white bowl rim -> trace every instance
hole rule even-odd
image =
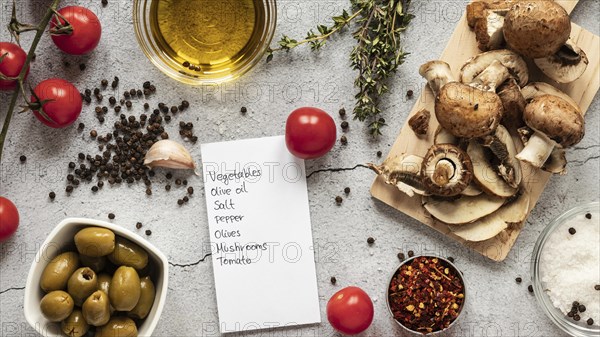
[[[44,336],[46,336],[42,326],[38,322],[34,322],[29,312],[31,312],[30,304],[31,296],[33,296],[32,287],[37,287],[38,283],[33,278],[34,271],[41,260],[45,249],[56,235],[65,228],[71,225],[82,225],[103,227],[109,229],[117,234],[122,236],[135,242],[154,255],[156,255],[162,264],[163,269],[161,273],[163,275],[161,297],[154,303],[157,304],[156,313],[157,318],[147,323],[145,330],[149,332],[148,336],[151,336],[159,320],[164,307],[168,288],[169,265],[167,257],[157,248],[152,244],[137,234],[125,228],[109,222],[87,218],[73,217],[71,218],[66,218],[59,223],[48,235],[38,250],[29,270],[24,293],[24,314],[27,321],[37,332]]]

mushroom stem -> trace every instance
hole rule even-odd
[[[422,65],[419,70],[419,74],[423,77],[428,81],[429,86],[433,92],[434,96],[436,96],[441,88],[446,84],[450,82],[454,82],[455,80],[450,68],[449,64],[443,61],[435,60],[434,61],[430,61]]]
[[[470,85],[481,90],[486,91],[495,92],[497,88],[511,76],[507,68],[498,60],[494,60],[489,66],[476,77]]]
[[[522,161],[527,162],[533,166],[540,169],[549,157],[553,150],[557,142],[555,142],[545,135],[543,133],[535,131],[528,141],[526,145],[523,150],[516,155],[516,158]]]
[[[434,173],[433,171],[432,180],[436,185],[440,186],[444,186],[448,184],[453,176],[454,176],[456,167],[450,160],[446,159],[441,159],[436,163]]]

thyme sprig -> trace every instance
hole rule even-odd
[[[411,0],[350,0],[352,8],[352,15],[344,10],[341,15],[333,17],[333,22],[332,26],[317,25],[318,34],[311,29],[303,40],[293,39],[286,35],[282,36],[278,43],[278,47],[267,49],[267,63],[273,59],[273,53],[277,51],[288,51],[301,45],[308,43],[313,51],[321,49],[330,37],[354,21],[359,27],[352,35],[357,42],[350,55],[351,67],[359,72],[354,84],[358,88],[358,92],[355,96],[356,102],[353,112],[354,118],[360,121],[368,121],[369,131],[373,136],[381,135],[381,128],[386,125],[384,118],[380,117],[382,111],[379,106],[379,98],[390,90],[385,81],[397,71],[398,66],[402,64],[409,53],[403,51],[400,40],[401,36],[414,16],[407,13]]]

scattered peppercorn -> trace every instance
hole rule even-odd
[[[102,0],[101,2],[103,6],[106,6],[108,4],[108,0]]]
[[[168,172],[170,173],[167,173],[165,177],[167,178],[165,179],[171,179],[172,177],[172,173]]]
[[[98,191],[98,187],[96,186],[92,186],[91,190],[94,192],[97,192]]]
[[[145,234],[148,236],[152,235],[152,231],[151,230],[147,230],[146,229]]]
[[[183,206],[184,201],[181,199],[180,198],[177,202],[177,204],[181,206],[182,204]]]
[[[97,137],[97,131],[95,130],[91,130],[90,133],[90,137],[95,138]]]
[[[591,219],[592,217],[591,213],[586,213],[585,217],[588,219]]]
[[[185,109],[187,109],[189,106],[190,105],[188,101],[187,100],[184,100],[181,102],[181,106]]]
[[[453,263],[454,263],[455,259],[452,257],[447,257],[447,260]]]
[[[80,160],[84,160],[85,159],[85,155],[83,153],[79,153],[78,156],[78,157]]]
[[[515,279],[516,283],[520,284],[522,282],[522,278],[520,277],[518,277]]]
[[[376,157],[382,157],[382,151],[377,151],[376,155],[378,156]]]
[[[335,199],[336,204],[340,205],[343,201],[342,197],[340,196],[336,196]]]
[[[369,237],[367,240],[367,243],[370,245],[374,244],[375,240],[373,237]]]
[[[572,227],[568,229],[568,232],[572,235],[574,235],[576,232],[575,228]]]
[[[409,250],[408,253],[408,257],[413,257],[414,256],[414,252],[411,250]]]
[[[412,97],[414,93],[413,90],[408,90],[406,94],[408,98]]]
[[[343,108],[342,107],[339,111],[339,113],[340,117],[344,118],[346,115],[346,110]]]
[[[595,285],[594,288],[595,290],[600,291],[600,285]]]
[[[594,320],[591,318],[590,318],[585,322],[589,325],[593,325],[594,324]]]
[[[104,87],[108,86],[108,80],[106,79],[102,79],[101,81],[101,85]]]
[[[137,222],[136,224],[136,228],[139,229],[143,227],[141,226],[143,226],[141,222]]]
[[[344,134],[340,139],[341,144],[343,145],[347,145],[348,141],[347,142],[347,138]]]
[[[125,104],[128,109],[132,107],[132,102],[128,100],[128,101],[125,102]]]
[[[242,114],[248,113],[247,112],[247,108],[245,107],[241,107],[241,110],[240,110]]]
[[[183,200],[185,203],[189,202],[189,199],[186,195],[185,197],[184,195]]]
[[[78,129],[81,130],[85,128],[85,124],[83,123],[79,123],[78,125]]]
[[[175,182],[176,185],[181,185],[182,183],[181,179],[176,179]]]
[[[345,187],[344,190],[345,194],[349,194],[351,191],[352,190],[348,187]]]
[[[147,188],[145,192],[147,195],[152,195],[152,190],[149,188]]]
[[[533,286],[531,285],[528,286],[528,291],[531,293],[535,292],[534,291]]]
[[[66,191],[67,193],[71,193],[73,190],[73,186],[69,185],[66,187]]]
[[[53,198],[54,200],[56,196],[55,192],[50,192],[49,194],[49,198],[53,200]]]
[[[82,62],[79,66],[80,70],[83,71],[86,69],[86,65],[83,63]]]
[[[76,166],[77,165],[73,162],[69,162],[68,166],[70,170],[71,169],[74,169]]]
[[[182,64],[182,66],[188,68],[190,66],[190,62],[186,61],[185,60]]]
[[[582,313],[586,311],[586,307],[582,304],[581,303],[578,307],[578,311]]]
[[[113,219],[115,219],[115,214],[111,213],[109,213],[108,216],[108,218],[112,220]]]
[[[350,124],[346,121],[344,121],[341,123],[341,127],[345,132],[348,129],[349,125]]]
[[[21,155],[19,158],[21,162],[26,162],[27,158],[25,155]]]
[[[144,108],[145,110],[149,109],[149,105],[146,101],[146,103],[144,103]]]
[[[573,316],[573,320],[578,321],[580,321],[581,318],[579,314],[574,314]]]
[[[404,261],[405,259],[405,254],[401,252],[400,251],[397,255],[397,256],[400,261]]]
[[[192,188],[191,186],[187,188],[187,191],[189,195],[192,195],[194,192],[193,186]]]
[[[337,281],[336,277],[333,277],[333,275],[330,279],[331,284],[335,285],[337,282]]]
[[[165,185],[165,189],[168,191],[170,191],[171,187],[171,185]]]

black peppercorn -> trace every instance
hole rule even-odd
[[[49,198],[51,199],[55,199],[56,195],[55,192],[50,192],[49,194]]]
[[[409,250],[408,253],[408,257],[413,257],[414,256],[414,252],[411,250]]]
[[[83,71],[86,69],[86,65],[82,63],[79,65],[80,70]]]
[[[591,318],[590,318],[586,321],[587,325],[592,325],[594,324],[594,320]]]
[[[578,311],[582,313],[586,311],[586,307],[582,304],[578,306]]]
[[[580,321],[581,318],[580,315],[576,314],[573,315],[573,320],[578,321]]]
[[[187,109],[189,106],[190,105],[188,101],[187,100],[184,100],[181,102],[181,106],[185,109]]]
[[[591,219],[592,217],[591,213],[586,213],[585,217],[588,219]]]
[[[600,291],[600,285],[595,285],[594,288],[595,290]]]
[[[98,187],[96,186],[92,186],[91,190],[94,192],[97,192],[98,191]]]
[[[375,240],[373,237],[369,237],[367,240],[367,243],[370,245],[374,244]]]
[[[349,187],[348,187],[344,188],[344,190],[345,194],[349,194],[351,190]]]
[[[188,182],[185,178],[182,182],[183,185],[186,186],[187,186]]]
[[[520,277],[518,277],[515,279],[516,283],[520,284],[522,282],[522,278]]]
[[[90,137],[95,138],[97,137],[97,132],[96,130],[92,130],[91,132],[90,130]]]
[[[85,127],[84,123],[79,123],[78,125],[78,129],[81,130],[85,128]]]
[[[165,190],[170,191],[171,187],[171,185],[167,185],[169,184],[165,185]]]
[[[166,174],[166,179],[171,179],[172,177],[172,172],[171,174],[170,172]]]
[[[401,252],[400,251],[397,255],[397,256],[400,261],[404,261],[405,259],[405,254]]]
[[[178,112],[178,107],[176,106],[172,106],[170,109],[171,113],[175,114],[176,113]]]
[[[528,286],[528,291],[531,293],[535,292],[534,291],[533,286],[531,285]]]
[[[377,151],[376,155],[378,156],[376,157],[382,157],[382,151]]]
[[[109,99],[109,103],[112,105],[116,104],[116,98],[113,96],[112,95]]]
[[[575,228],[572,227],[568,229],[568,232],[572,235],[574,235],[576,232]]]
[[[112,220],[113,219],[115,219],[115,214],[111,213],[109,213],[108,216],[108,218]]]
[[[25,162],[27,159],[28,158],[24,155],[21,155],[19,158],[21,162]]]
[[[449,257],[446,259],[452,263],[454,263],[454,261],[455,261],[453,257]]]
[[[567,313],[567,316],[572,318],[573,317],[575,313],[572,311],[571,311]]]
[[[70,185],[66,187],[66,191],[67,193],[71,193],[73,190],[73,186]]]
[[[341,196],[336,196],[335,199],[336,204],[340,205],[341,204],[343,200]]]
[[[176,179],[175,182],[176,185],[181,185],[181,183],[182,183],[180,179]]]
[[[183,200],[185,203],[189,202],[189,199],[186,195],[185,197],[184,195]]]
[[[336,277],[333,277],[333,275],[330,279],[331,284],[335,285],[337,282],[337,281]]]
[[[350,124],[346,121],[344,121],[341,123],[341,127],[344,131],[348,129],[349,125]]]
[[[70,169],[74,169],[76,166],[77,165],[73,162],[70,162],[68,165],[68,166]]]
[[[101,2],[103,6],[109,5],[108,4],[108,0],[102,0]]]
[[[414,93],[413,90],[408,90],[406,94],[407,94],[407,98],[408,96],[409,98],[413,96]]]
[[[136,224],[136,228],[139,229],[143,227],[141,226],[143,226],[141,222],[137,222]]]
[[[341,144],[343,145],[347,145],[348,141],[347,142],[347,138],[346,136],[342,136],[340,139]]]
[[[182,64],[183,67],[188,68],[190,66],[190,62],[186,61],[185,60]]]
[[[149,188],[146,189],[146,194],[148,195],[152,195],[152,190]]]
[[[193,186],[192,188],[191,186],[187,188],[187,190],[188,194],[192,195],[194,192]]]
[[[122,107],[120,106],[115,106],[114,109],[115,112],[118,113],[121,111]]]
[[[104,87],[108,86],[108,80],[106,79],[102,79],[101,81],[101,85]]]
[[[131,108],[132,106],[132,102],[128,100],[125,104],[127,108]]]
[[[346,116],[346,110],[343,108],[342,107],[339,111],[339,114],[342,118]]]
[[[243,114],[247,113],[247,108],[245,107],[241,107],[240,112],[241,110],[242,115]]]
[[[180,198],[177,202],[177,204],[181,206],[182,204],[183,206],[184,201],[181,199]]]
[[[148,237],[149,236],[152,234],[152,231],[150,230],[146,230],[145,233]]]

